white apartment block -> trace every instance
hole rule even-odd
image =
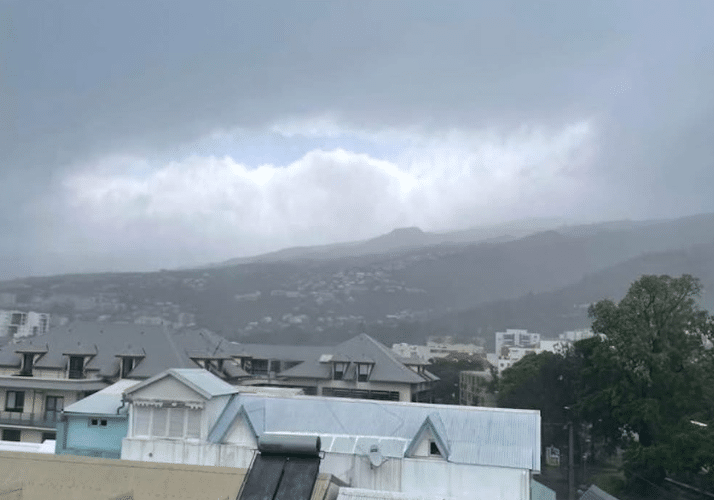
[[[495,365],[500,376],[505,369],[510,367],[518,361],[528,354],[533,353],[537,354],[545,351],[554,352],[558,352],[567,347],[571,342],[570,340],[561,335],[559,340],[541,340],[539,333],[530,333],[526,330],[509,329],[505,332],[496,332],[496,342]]]
[[[18,338],[44,334],[48,331],[50,322],[50,315],[46,313],[18,311],[16,310],[0,310],[0,337],[7,337]]]
[[[588,328],[586,329],[582,329],[571,331],[567,331],[559,335],[559,339],[564,341],[575,342],[590,338],[595,336],[594,332]]]
[[[406,359],[417,358],[423,361],[428,361],[433,358],[444,358],[452,354],[463,354],[476,355],[484,353],[484,349],[481,345],[471,344],[446,343],[442,342],[429,341],[424,345],[414,345],[403,343],[393,344],[391,349],[398,355]]]

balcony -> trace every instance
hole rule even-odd
[[[55,428],[57,423],[60,419],[61,412],[57,411],[49,411],[38,414],[10,411],[0,411],[0,425],[33,426],[31,427]]]

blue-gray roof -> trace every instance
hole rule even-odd
[[[124,391],[137,384],[137,380],[120,380],[114,384],[74,403],[63,409],[66,414],[98,415],[117,416],[117,412],[122,406],[122,399]],[[124,405],[122,409],[121,416],[127,415],[128,405]]]
[[[379,444],[383,455],[404,456],[409,446],[426,422],[445,440],[448,450],[446,459],[451,462],[511,467],[540,470],[540,413],[536,410],[520,410],[378,401],[320,397],[301,397],[283,398],[240,393],[232,399],[210,433],[211,442],[222,442],[233,421],[246,415],[258,438],[264,433],[279,434],[305,434],[320,435],[324,450],[344,450],[368,449],[371,443]]]

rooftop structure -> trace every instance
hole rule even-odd
[[[249,467],[262,439],[307,436],[319,437],[322,456],[320,472],[331,474],[351,487],[411,494],[440,495],[457,498],[495,499],[504,498],[529,499],[531,475],[540,471],[540,412],[532,410],[518,410],[306,396],[284,397],[235,392],[227,394],[220,390],[209,393],[206,385],[196,385],[178,371],[171,370],[124,391],[129,404],[130,418],[128,436],[122,441],[122,459],[239,467]]]

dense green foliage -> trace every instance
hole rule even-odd
[[[643,276],[632,285],[624,298],[617,304],[610,300],[599,301],[589,309],[594,331],[602,336],[579,342],[562,354],[545,353],[527,356],[504,373],[499,388],[499,405],[541,409],[547,435],[547,424],[573,420],[590,444],[590,450],[602,453],[612,452],[616,447],[625,450],[624,467],[629,486],[640,491],[661,484],[665,477],[673,477],[708,488],[714,487],[714,361],[712,345],[714,321],[711,315],[699,307],[697,300],[701,292],[700,282],[687,274],[679,278],[664,276]],[[584,451],[582,441],[578,451]]]

